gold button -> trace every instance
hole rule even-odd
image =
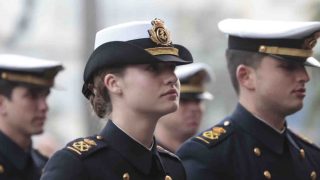
[[[3,73],[5,72],[1,73],[1,78],[3,79],[7,79],[7,73]]]
[[[263,175],[264,173],[264,175],[267,179],[271,179],[271,173],[267,170],[265,171],[264,171]]]
[[[172,180],[172,178],[168,175],[166,175],[165,180]]]
[[[304,149],[300,149],[300,154],[303,159],[305,158],[305,153]]]
[[[261,150],[257,147],[255,147],[253,151],[255,152],[253,153],[257,156],[260,156],[261,154]]]
[[[224,126],[226,126],[230,125],[230,121],[225,121],[224,124]]]
[[[103,138],[103,137],[98,135],[98,136],[95,137],[99,140],[102,140]]]
[[[129,173],[124,173],[123,176],[123,180],[130,180],[130,176]]]
[[[312,180],[316,180],[317,176],[316,172],[314,171],[312,171],[310,175],[311,179]]]
[[[4,168],[0,163],[0,174],[4,173]]]
[[[266,47],[264,46],[260,46],[259,51],[260,52],[265,52],[266,51]]]

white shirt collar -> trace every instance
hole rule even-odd
[[[284,128],[281,130],[279,130],[274,127],[269,123],[263,119],[255,115],[252,116],[254,116],[259,120],[273,129],[280,134],[283,134],[285,132],[286,128],[284,125]]]

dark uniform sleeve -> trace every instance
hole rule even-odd
[[[70,152],[64,149],[63,149],[54,154],[52,158],[51,157],[44,169],[44,171],[41,177],[41,180],[84,180],[89,178],[87,177],[80,159]]]
[[[209,166],[208,167],[210,156],[209,158],[210,153],[208,148],[194,141],[188,141],[181,147],[177,153],[177,154],[181,159],[186,171],[187,177],[188,180],[195,180],[204,179],[202,180],[209,179],[215,179]]]
[[[205,131],[197,136],[190,139],[184,143],[178,151],[177,154],[180,158],[185,168],[188,180],[224,180],[233,179],[233,174],[229,173],[230,165],[232,162],[230,155],[230,149],[232,152],[231,144],[228,138],[231,135],[232,131],[231,127],[226,127],[218,126],[209,129]]]

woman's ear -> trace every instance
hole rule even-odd
[[[104,78],[104,84],[110,93],[113,93],[120,94],[122,91],[120,84],[120,80],[116,75],[112,74],[106,74]]]
[[[254,69],[248,66],[242,64],[238,66],[236,72],[236,76],[238,80],[239,84],[239,88],[243,87],[249,90],[254,90],[255,88],[255,78]]]

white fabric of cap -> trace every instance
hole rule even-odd
[[[320,29],[320,22],[312,21],[314,22],[306,22],[284,21],[278,21],[262,20],[240,19],[226,19],[218,22],[218,28],[223,32],[227,34],[239,37],[246,38],[276,39],[282,38],[293,39],[300,39],[305,37]]]
[[[192,63],[190,64],[177,66],[175,70],[175,73],[179,79],[183,79],[193,75],[200,71],[204,70],[207,74],[207,76],[205,80],[208,82],[212,81],[214,78],[213,70],[206,64],[204,63]]]
[[[134,22],[130,22],[117,25],[108,27],[99,31],[96,33],[95,44],[94,49],[98,48],[101,45],[108,42],[115,41],[126,41],[145,38],[149,38],[148,30],[152,28],[151,22],[149,21],[132,21]]]
[[[20,55],[10,54],[1,54],[0,57],[0,67],[5,68],[9,68],[7,69],[14,68],[21,68],[25,69],[32,68],[42,68],[60,66],[61,64],[60,62],[47,60],[30,57]]]

